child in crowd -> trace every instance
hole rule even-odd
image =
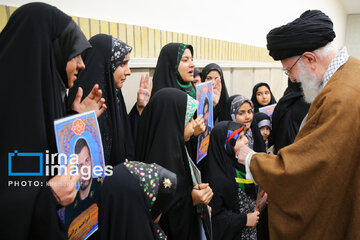
[[[271,130],[271,122],[270,118],[267,114],[260,112],[254,114],[254,116],[257,122],[258,127],[260,130],[260,132],[266,145],[267,153],[269,149],[268,142],[268,138],[270,134]]]
[[[266,146],[262,136],[258,127],[256,119],[254,117],[254,106],[252,102],[247,98],[241,95],[237,95],[239,96],[234,97],[231,103],[230,112],[232,120],[246,125],[246,127],[251,129],[247,129],[246,135],[249,140],[249,147],[253,149],[254,151],[259,152],[266,152]],[[260,221],[257,227],[258,232],[257,233],[257,239],[262,240],[268,240],[267,206],[260,214]]]
[[[261,82],[261,83],[256,84],[253,89],[253,93],[251,99],[254,105],[254,113],[255,113],[259,112],[259,108],[265,107],[266,106],[271,105],[276,103],[276,101],[270,89],[270,86],[266,83]]]
[[[244,165],[238,163],[235,156],[234,148],[240,145],[248,145],[248,140],[245,133],[248,131],[244,124],[228,121],[222,121],[215,126],[210,135],[210,144],[207,157],[205,161],[203,172],[203,180],[211,185],[214,191],[214,196],[210,204],[212,210],[213,240],[242,239],[257,239],[257,231],[256,226],[259,219],[259,212],[255,210],[256,192],[255,184],[250,180],[245,178],[246,174]]]
[[[231,103],[230,110],[230,115],[232,121],[240,123],[246,125],[248,130],[246,134],[249,141],[249,147],[258,152],[266,152],[266,147],[257,125],[256,120],[254,120],[254,109],[252,101],[245,97],[241,95],[237,95],[232,98],[233,99]]]

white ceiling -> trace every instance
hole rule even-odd
[[[345,10],[347,13],[348,14],[360,14],[360,0],[340,0],[340,3],[341,1],[343,5]]]

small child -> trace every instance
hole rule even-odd
[[[259,109],[263,107],[277,103],[271,91],[270,86],[266,83],[262,82],[257,84],[256,84],[253,89],[253,93],[251,99],[254,105],[254,113],[260,112],[259,111]]]
[[[257,231],[256,227],[259,220],[259,211],[256,210],[256,187],[253,181],[246,178],[246,170],[244,165],[238,163],[235,154],[236,149],[243,145],[248,145],[248,140],[246,136],[246,125],[231,121],[223,121],[216,124],[210,135],[210,140],[208,152],[202,173],[203,181],[208,182],[215,193],[210,203],[212,210],[212,227],[214,240],[228,240],[230,239],[253,240],[257,239]]]
[[[266,149],[267,153],[272,152],[271,149],[272,148],[268,146],[268,138],[270,134],[271,130],[271,122],[270,118],[267,114],[260,112],[254,114],[254,116],[257,122],[258,127],[260,130],[260,132],[266,145]]]

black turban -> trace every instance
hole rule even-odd
[[[313,51],[324,46],[335,38],[335,33],[333,30],[333,24],[330,18],[322,12],[318,10],[306,10],[300,17],[289,23],[280,27],[271,30],[267,36],[267,48],[269,51],[270,56],[272,56],[274,60],[282,60],[294,56],[300,55],[308,51]]]

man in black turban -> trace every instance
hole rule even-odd
[[[269,54],[276,60],[281,60],[285,74],[288,75],[292,82],[301,82],[306,102],[311,103],[325,85],[322,78],[331,61],[337,55],[337,50],[329,44],[335,37],[335,33],[333,30],[333,24],[330,18],[319,10],[306,10],[300,17],[285,25],[274,29],[269,32],[267,36]]]
[[[298,81],[302,83],[306,100],[312,102],[306,119],[294,142],[278,151],[277,155],[254,152],[246,146],[235,147],[238,162],[246,166],[246,179],[254,180],[269,196],[268,205],[268,211],[270,239],[325,239],[329,240],[342,239],[358,239],[360,235],[360,210],[358,200],[360,193],[360,152],[358,148],[360,141],[360,129],[352,127],[359,124],[360,118],[360,101],[357,101],[360,91],[360,61],[348,55],[346,47],[340,50],[335,49],[330,43],[335,36],[330,18],[319,10],[305,12],[296,20],[282,27],[273,29],[267,36],[270,55],[276,60],[281,60],[285,72],[292,82]]]
[[[333,30],[333,24],[330,18],[319,10],[306,10],[300,17],[289,23],[280,27],[274,29],[269,32],[267,36],[267,46],[270,55],[276,60],[282,60],[294,56],[299,55],[305,52],[314,50],[324,46],[333,40],[336,36]]]

